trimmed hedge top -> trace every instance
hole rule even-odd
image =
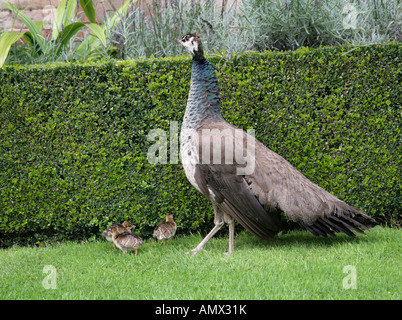
[[[97,234],[112,223],[129,220],[137,226],[136,232],[144,237],[150,236],[155,225],[169,213],[173,213],[181,233],[209,230],[212,224],[213,207],[187,181],[180,163],[168,154],[167,164],[151,164],[147,158],[147,150],[158,141],[148,141],[148,134],[154,129],[164,130],[169,149],[178,145],[178,136],[169,133],[177,122],[180,126],[184,113],[190,82],[191,62],[190,58],[163,58],[89,64],[54,64],[26,66],[7,66],[0,71],[0,247],[18,241],[36,242],[48,239],[75,239]],[[323,48],[312,50],[305,48],[292,52],[268,52],[233,55],[228,59],[216,56],[209,58],[217,70],[222,92],[222,113],[228,121],[243,129],[254,128],[257,139],[284,157],[310,179],[341,199],[391,224],[399,224],[401,208],[401,44],[390,44],[353,48],[348,46]]]

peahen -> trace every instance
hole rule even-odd
[[[356,208],[342,201],[309,180],[282,157],[268,148],[249,134],[225,121],[221,114],[220,89],[214,68],[204,56],[202,44],[199,36],[195,34],[187,34],[177,41],[192,54],[191,84],[180,136],[180,152],[184,171],[190,183],[212,202],[215,216],[214,220],[215,226],[196,248],[190,252],[195,253],[203,249],[206,244],[225,223],[229,224],[229,253],[234,252],[234,219],[258,238],[267,239],[274,237],[280,231],[280,212],[315,235],[334,237],[336,232],[342,232],[352,237],[356,236],[353,231],[365,234],[362,229],[369,229],[376,221]]]

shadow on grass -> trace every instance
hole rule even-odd
[[[320,236],[315,236],[306,231],[293,231],[286,233],[281,233],[269,240],[263,240],[255,237],[247,232],[243,231],[235,237],[235,249],[264,248],[264,249],[284,247],[289,248],[301,247],[305,249],[309,248],[328,247],[337,246],[341,244],[355,244],[377,241],[377,237],[370,237],[370,231],[367,231],[365,235],[359,234],[353,238],[343,234],[337,234],[335,238],[327,238]]]

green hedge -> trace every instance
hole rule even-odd
[[[0,247],[17,241],[34,242],[56,239],[80,239],[96,234],[111,223],[128,219],[137,226],[137,232],[145,237],[150,236],[154,226],[168,213],[174,213],[180,233],[209,230],[213,222],[211,205],[188,183],[180,164],[149,164],[146,151],[156,142],[146,140],[150,130],[158,128],[169,132],[170,124],[182,121],[189,87],[191,62],[189,58],[151,59],[95,64],[53,64],[26,66],[6,66],[0,73]],[[217,56],[209,58],[217,70],[223,97],[223,114],[228,121],[244,129],[254,128],[258,139],[286,158],[309,178],[338,197],[391,224],[399,224],[401,208],[401,44],[391,44],[353,48],[344,46],[311,50],[303,48],[294,52],[270,52],[233,55],[228,59]]]

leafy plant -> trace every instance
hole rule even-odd
[[[96,13],[93,5],[92,0],[80,0],[79,2],[90,23],[86,25],[78,21],[74,22],[74,16],[77,4],[76,0],[62,0],[57,8],[53,24],[51,38],[46,40],[42,33],[43,22],[34,22],[24,13],[21,10],[9,3],[0,2],[4,7],[11,11],[23,21],[29,30],[23,33],[9,32],[4,32],[0,39],[1,48],[0,53],[0,68],[4,65],[11,47],[16,42],[21,38],[29,45],[30,58],[34,62],[43,62],[58,61],[61,55],[69,45],[70,42],[82,28],[87,27],[93,32],[77,49],[69,58],[74,60],[83,56],[87,57],[97,48],[101,45],[106,47],[106,40],[107,28],[112,27],[116,24],[125,12],[132,1],[127,0],[111,19],[112,23],[101,27],[97,24]]]
[[[294,50],[300,47],[318,47],[322,45],[340,45],[349,43],[357,45],[384,42],[391,40],[401,41],[401,4],[394,0],[386,1],[378,0],[356,1],[332,0],[274,0],[268,1],[254,0],[232,1],[230,5],[226,0],[217,1],[185,0],[170,1],[158,0],[148,1],[140,0],[140,5],[134,8],[109,32],[108,41],[111,55],[120,59],[126,59],[138,57],[159,57],[180,55],[182,51],[171,40],[187,32],[198,32],[203,35],[205,51],[210,54],[219,52],[228,53],[234,51],[238,52],[272,50]],[[349,26],[350,18],[354,23]]]
[[[80,22],[72,21],[76,0],[64,0],[58,9],[58,13],[51,39],[46,41],[40,33],[41,24],[27,21],[30,31],[21,36],[28,44],[27,56],[17,51],[15,47],[21,48],[22,44],[13,45],[18,39],[16,34],[5,35],[2,43],[0,62],[4,63],[7,54],[20,64],[37,62],[98,60],[104,58],[132,59],[138,57],[160,57],[181,55],[182,51],[172,40],[188,32],[198,32],[203,35],[205,51],[209,54],[219,53],[223,56],[232,52],[239,52],[273,50],[294,50],[300,47],[318,47],[322,45],[341,45],[345,43],[360,45],[402,40],[401,23],[402,3],[397,0],[367,0],[363,1],[351,0],[273,0],[268,1],[256,0],[229,1],[197,0],[179,0],[171,1],[159,0],[145,1],[127,0],[100,25],[96,23],[96,15],[91,1],[79,1],[90,22],[89,27],[92,33],[77,43],[78,33],[85,26]],[[26,58],[17,59],[21,56]]]
[[[376,43],[393,40],[400,40],[399,32],[401,25],[400,13],[402,9],[400,1],[394,0],[387,1],[379,0],[352,1],[336,0],[273,0],[269,1],[255,0],[244,0],[237,21],[238,27],[244,37],[249,39],[248,48],[254,50],[294,50],[302,46],[315,47],[322,45],[340,45],[346,43],[361,44]]]
[[[181,36],[187,32],[199,32],[203,34],[205,48],[205,52],[212,53],[217,51],[228,50],[237,39],[231,27],[236,18],[236,9],[239,1],[234,1],[229,5],[226,0],[217,1],[209,0],[196,0],[192,1],[184,0],[170,1],[158,0],[148,1],[140,0],[138,6],[132,8],[129,12],[115,27],[110,30],[108,40],[110,46],[114,49],[113,54],[116,58],[125,59],[139,57],[161,57],[182,55],[183,50],[174,43],[173,39]]]
[[[118,10],[101,25],[103,26],[96,25],[92,25],[92,29],[93,33],[78,46],[74,53],[74,60],[84,60],[91,56],[95,57],[100,55],[98,49],[107,47],[106,39],[109,35],[110,30],[114,28],[126,14],[129,8],[136,0],[126,0]]]
[[[1,35],[0,40],[0,67],[2,67],[3,66],[6,59],[11,46],[21,38],[22,34],[23,33],[13,32],[6,32]]]

